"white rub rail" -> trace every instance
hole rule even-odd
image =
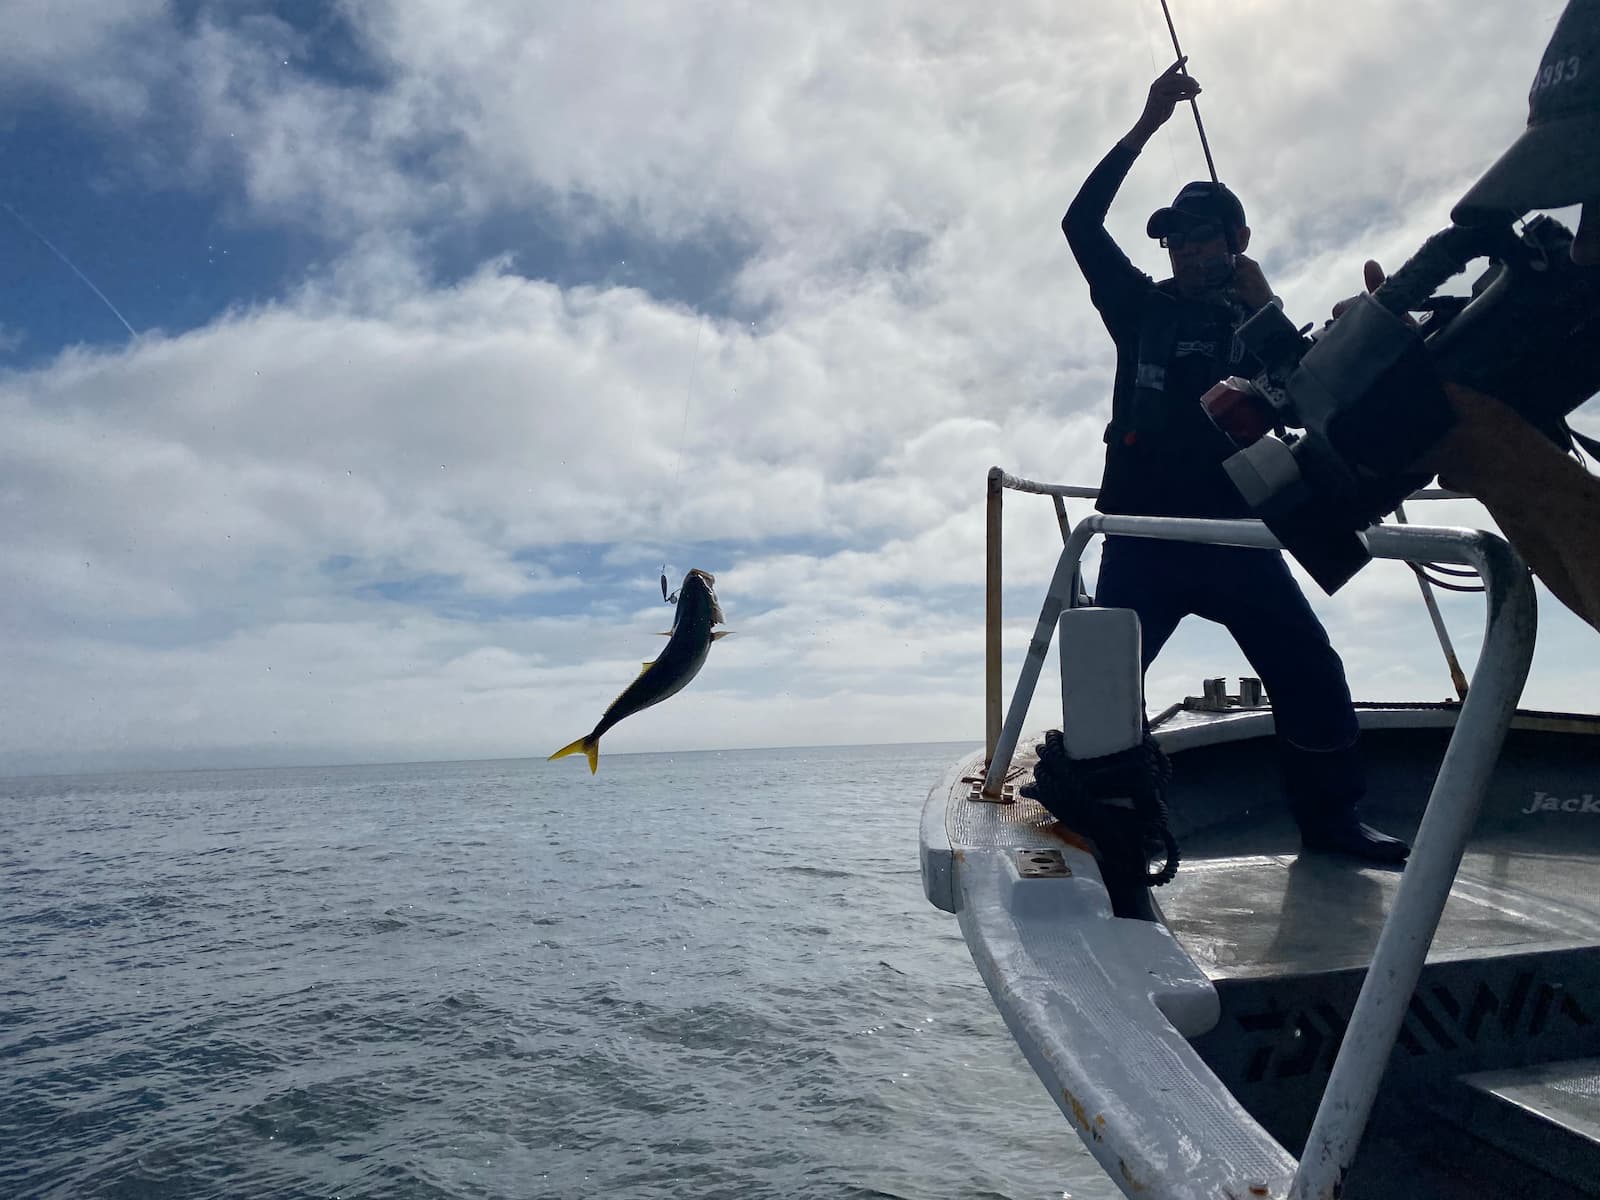
[[[1527,568],[1506,541],[1483,531],[1409,525],[1375,527],[1362,535],[1373,557],[1413,562],[1451,562],[1474,567],[1484,581],[1487,621],[1482,649],[1399,886],[1349,1023],[1289,1194],[1292,1200],[1336,1200],[1353,1160],[1478,813],[1531,663],[1537,624],[1535,595]],[[999,796],[1062,609],[1080,604],[1079,563],[1090,539],[1097,534],[1275,549],[1281,545],[1261,522],[1091,514],[1067,533],[1003,726],[999,719],[1000,663],[1000,492],[1006,488],[1054,496],[1064,533],[1067,529],[1062,497],[1093,498],[1096,489],[1021,481],[996,468],[989,471],[987,624],[986,795]],[[1416,498],[1453,498],[1456,493],[1425,491]]]

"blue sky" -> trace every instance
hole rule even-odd
[[[195,174],[189,163],[191,122],[150,117],[131,128],[114,121],[92,120],[38,86],[17,88],[7,109],[4,275],[0,277],[0,327],[8,331],[2,362],[11,367],[35,366],[73,345],[121,345],[128,329],[174,334],[206,325],[229,310],[280,300],[308,275],[338,260],[347,242],[312,222],[275,220],[254,213],[240,180],[225,168]],[[495,206],[460,220],[443,211],[406,228],[416,263],[434,287],[459,281],[487,260],[504,255],[509,271],[566,285],[631,286],[718,316],[731,312],[725,290],[745,251],[734,229],[706,230],[671,242],[641,235],[580,195],[564,197],[560,213],[537,202]],[[306,2],[225,6],[183,5],[167,8],[169,38],[203,21],[257,46],[282,45],[284,72],[309,85],[359,95],[382,96],[386,71],[334,6]],[[87,286],[56,254],[92,265]],[[160,41],[161,21],[134,39]],[[412,168],[431,175],[425,152]]]
[[[981,735],[982,476],[992,463],[1032,477],[1095,483],[1113,358],[1057,227],[1084,173],[1137,116],[1149,78],[1169,58],[1159,12],[1118,0],[1006,4],[524,5],[502,0],[217,4],[130,0],[73,14],[29,0],[13,7],[0,63],[0,367],[0,518],[4,518],[0,771],[545,754],[583,732],[660,643],[659,565],[713,570],[733,630],[688,692],[608,734],[605,751],[971,738]],[[1363,257],[1397,262],[1444,220],[1452,201],[1520,127],[1525,89],[1559,3],[1514,6],[1249,4],[1194,0],[1175,6],[1221,171],[1245,197],[1268,277],[1303,322],[1355,288]],[[1317,597],[1361,698],[1442,698],[1449,690],[1408,573],[1374,567],[1332,601]],[[1118,200],[1110,227],[1143,267],[1160,271],[1142,220],[1204,166],[1191,127],[1177,120],[1148,149]],[[1010,676],[1056,552],[1049,503],[1016,498],[1007,509]],[[1547,598],[1529,703],[1584,708],[1593,692],[1592,637]],[[1198,623],[1184,629],[1150,674],[1152,704],[1246,667],[1224,635]],[[1481,616],[1476,600],[1448,599],[1446,611],[1470,656]],[[1476,506],[1457,503],[1425,519],[1482,525]],[[42,240],[89,278],[137,335]]]

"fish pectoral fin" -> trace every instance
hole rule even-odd
[[[670,638],[672,635],[672,631],[663,631],[659,633],[659,636],[668,637]]]
[[[711,639],[713,642],[719,639],[730,635],[734,631],[728,630],[723,630],[721,631],[716,631],[711,634]]]

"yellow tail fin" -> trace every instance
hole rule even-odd
[[[597,772],[599,741],[587,735],[571,743],[549,756],[548,762],[581,752],[586,755],[592,775]]]

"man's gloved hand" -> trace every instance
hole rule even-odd
[[[1145,140],[1170,119],[1178,103],[1192,99],[1201,92],[1200,84],[1192,77],[1182,72],[1188,58],[1184,57],[1177,60],[1151,84],[1144,110],[1134,127],[1133,135]]]
[[[1258,310],[1275,300],[1274,294],[1258,263],[1243,253],[1234,255],[1234,272],[1232,286],[1234,293],[1243,304],[1253,310]]]

